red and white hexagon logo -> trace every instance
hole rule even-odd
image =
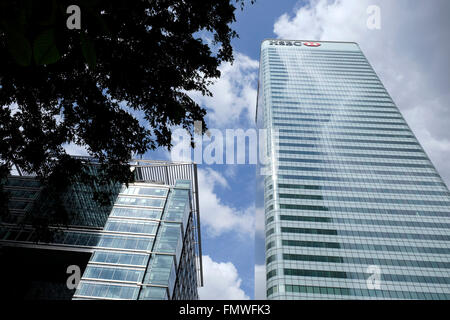
[[[316,47],[320,46],[321,44],[317,42],[303,42],[303,45],[307,46]]]

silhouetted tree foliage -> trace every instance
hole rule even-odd
[[[171,126],[181,126],[192,133],[194,121],[202,121],[204,133],[206,129],[204,118],[206,112],[185,93],[190,90],[196,90],[206,95],[211,95],[207,88],[211,81],[220,76],[219,66],[223,61],[233,61],[231,40],[238,35],[229,26],[235,19],[235,6],[243,6],[245,0],[169,0],[127,1],[79,0],[62,1],[42,0],[0,0],[0,178],[3,185],[12,166],[17,166],[23,173],[36,173],[44,184],[56,190],[64,190],[75,176],[91,186],[111,180],[120,183],[127,183],[134,180],[127,161],[133,156],[161,146],[171,148]],[[103,173],[94,177],[86,175],[86,164],[67,155],[64,147],[68,143],[85,147],[90,155],[99,160]],[[66,12],[69,5],[78,5],[81,10],[81,29],[68,29],[66,23],[71,14]],[[6,194],[1,190],[0,198],[2,211],[6,212]],[[95,193],[95,198],[102,201],[102,195]]]

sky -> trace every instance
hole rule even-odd
[[[450,71],[449,61],[450,1],[386,0],[289,1],[257,0],[254,5],[247,5],[242,12],[238,9],[233,26],[240,36],[232,42],[236,59],[232,66],[224,65],[221,79],[211,88],[214,96],[208,99],[196,98],[208,111],[207,126],[221,129],[240,127],[244,129],[254,127],[260,45],[262,40],[268,38],[277,38],[307,40],[354,41],[358,43],[416,136],[447,185],[450,181],[450,96],[448,88]],[[256,217],[263,217],[263,210],[255,206],[254,195],[256,169],[254,165],[200,165],[200,206],[202,221],[204,255],[209,256],[204,262],[205,286],[199,290],[201,299],[216,299],[265,298],[265,280],[263,226]],[[374,11],[367,11],[372,4],[380,8],[380,29],[369,29],[366,23]],[[222,219],[226,219],[230,224],[219,225]],[[252,223],[255,233],[247,227]]]
[[[223,132],[227,129],[254,128],[260,46],[262,39],[275,38],[306,40],[354,41],[358,43],[426,152],[448,186],[450,181],[450,94],[448,89],[450,70],[449,62],[450,0],[421,1],[417,0],[328,0],[295,1],[288,0],[258,0],[251,6],[248,0],[243,11],[236,10],[236,21],[232,26],[241,37],[233,40],[235,60],[233,64],[226,63],[221,66],[222,77],[210,87],[213,97],[204,97],[197,93],[191,93],[192,97],[208,111],[206,121],[209,128]],[[264,229],[261,219],[264,213],[255,203],[256,167],[248,161],[244,164],[199,164],[199,189],[203,255],[204,287],[199,288],[200,299],[265,299],[265,275],[263,249]],[[367,11],[372,4],[380,8],[380,29],[369,29],[366,23],[372,13]],[[174,159],[174,155],[163,150],[144,155],[149,159]]]

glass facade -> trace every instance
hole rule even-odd
[[[49,241],[40,238],[36,229],[26,221],[28,210],[50,212],[54,206],[54,201],[49,201],[35,177],[10,176],[5,187],[10,193],[10,218],[0,224],[0,256],[6,254],[13,256],[29,255],[35,252],[52,252],[46,263],[39,266],[40,273],[58,274],[58,278],[36,274],[28,278],[21,287],[13,284],[6,291],[17,292],[13,296],[34,299],[129,299],[134,300],[171,299],[198,299],[197,287],[202,285],[201,256],[196,168],[195,164],[183,163],[173,163],[139,160],[134,167],[137,182],[124,186],[106,186],[110,192],[112,205],[103,207],[93,199],[92,194],[80,183],[75,182],[61,197],[64,207],[73,213],[67,226],[48,226],[55,231]],[[73,264],[80,266],[82,277],[75,290],[66,287],[67,267]],[[19,263],[19,258],[14,258],[5,270],[12,272]],[[52,266],[52,262],[60,259],[60,263]],[[35,288],[33,283],[40,283],[40,288]],[[7,248],[16,248],[10,254]]]
[[[172,189],[167,186],[137,183],[123,188],[120,192],[81,280],[74,295],[74,299],[130,299],[134,300],[173,299],[198,299],[194,247],[189,245],[194,239],[192,233],[192,225],[190,189],[190,181],[178,180],[176,184]]]
[[[258,127],[268,129],[266,148],[269,162],[260,178],[264,190],[267,297],[271,299],[450,299],[450,193],[368,61],[356,43],[267,40],[262,42],[257,110]]]
[[[121,187],[120,184],[109,183],[109,184],[90,186],[76,179],[68,186],[66,190],[53,190],[43,187],[38,179],[33,176],[10,176],[5,184],[5,189],[10,195],[8,206],[10,210],[10,215],[1,221],[6,223],[17,224],[21,223],[28,224],[32,224],[32,216],[45,217],[52,216],[55,224],[62,223],[74,226],[93,228],[102,228],[104,225],[111,211],[112,205],[116,200],[117,195]],[[108,195],[107,202],[110,204],[101,206],[94,198],[93,194],[97,191],[104,192]],[[60,216],[57,220],[54,213],[56,205],[61,205],[67,213],[63,220]],[[90,175],[94,176],[98,175],[98,169],[94,166],[87,166],[86,170]]]

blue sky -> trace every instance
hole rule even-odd
[[[409,0],[341,0],[283,1],[257,0],[255,4],[236,11],[236,22],[232,25],[241,37],[232,41],[236,60],[233,65],[222,65],[222,77],[211,87],[214,97],[206,98],[194,93],[192,97],[208,110],[207,121],[208,127],[222,130],[230,128],[253,128],[254,124],[260,43],[266,38],[357,41],[427,153],[448,185],[450,178],[450,134],[448,128],[450,118],[448,84],[450,71],[448,59],[449,45],[441,40],[448,39],[449,25],[447,18],[450,6],[448,1],[414,1],[414,7]],[[264,298],[264,283],[263,228],[260,222],[262,210],[255,205],[256,168],[253,164],[237,165],[204,165],[199,165],[200,201],[205,280],[205,287],[200,289],[200,297],[204,299],[229,299]],[[367,9],[371,4],[380,7],[381,29],[368,29],[367,24],[368,14]],[[255,278],[257,285],[254,294]]]
[[[254,125],[260,42],[266,38],[277,38],[309,40],[357,41],[444,180],[449,186],[450,176],[450,129],[450,96],[448,89],[450,70],[448,55],[450,50],[449,38],[450,22],[447,17],[450,12],[450,1],[444,0],[425,1],[397,0],[327,0],[293,1],[256,0],[254,5],[247,4],[243,12],[236,10],[236,22],[233,26],[241,38],[233,40],[235,59],[234,65],[225,64],[221,67],[222,76],[211,88],[214,97],[208,99],[194,92],[191,96],[208,110],[207,121],[208,127],[220,130],[235,128],[251,129]],[[255,205],[255,166],[251,164],[235,165],[209,165],[201,164],[199,169],[200,207],[201,213],[203,257],[205,286],[199,290],[201,299],[233,299],[264,298],[264,260],[259,250],[255,257],[255,233],[258,248],[262,249],[263,228],[260,222],[262,210]],[[367,9],[371,4],[380,7],[381,28],[373,30],[367,27]],[[150,159],[170,159],[168,151],[160,150],[144,155]],[[255,280],[257,288],[254,295]]]

